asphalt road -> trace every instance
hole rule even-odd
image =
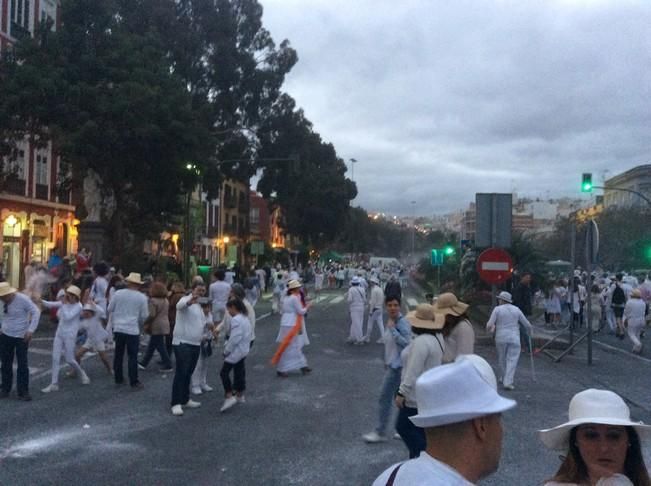
[[[214,355],[208,378],[216,391],[201,396],[202,408],[187,411],[183,417],[172,417],[169,407],[172,375],[150,371],[140,372],[145,389],[139,392],[115,387],[95,356],[83,362],[93,382],[85,387],[74,380],[61,378],[61,391],[45,396],[38,391],[48,383],[52,329],[40,329],[30,353],[32,403],[25,403],[12,399],[0,401],[0,485],[177,485],[182,484],[235,486],[248,485],[369,485],[384,468],[407,457],[406,447],[398,440],[367,446],[360,436],[374,428],[377,398],[383,374],[382,346],[373,343],[363,347],[345,345],[349,324],[342,291],[331,291],[311,310],[307,323],[311,344],[305,351],[314,372],[309,376],[294,375],[287,379],[277,378],[268,361],[274,352],[279,316],[262,317],[257,323],[255,348],[247,361],[247,401],[222,414],[218,411],[223,399],[218,374],[220,360]],[[559,464],[557,454],[546,451],[535,435],[536,429],[563,423],[572,394],[592,386],[612,389],[627,398],[636,419],[651,422],[648,378],[651,362],[625,352],[596,347],[593,367],[586,366],[584,347],[558,364],[543,355],[535,357],[536,382],[527,356],[523,355],[516,377],[516,391],[507,393],[518,401],[520,406],[504,415],[505,437],[500,470],[480,484],[495,485],[537,485],[554,473]],[[483,338],[476,351],[495,364],[494,348]],[[269,301],[261,301],[255,309],[260,317],[270,311]],[[405,304],[416,304],[416,296],[408,294]]]

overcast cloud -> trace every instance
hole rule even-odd
[[[605,0],[484,1],[478,0],[260,0],[265,8],[264,22],[277,42],[288,37],[300,58],[284,87],[295,98],[324,139],[333,143],[342,159],[357,158],[354,177],[360,192],[354,203],[372,211],[411,214],[411,201],[417,201],[417,214],[444,213],[467,206],[477,192],[511,192],[537,197],[577,196],[582,172],[593,172],[597,184],[607,169],[608,177],[651,160],[651,1]]]

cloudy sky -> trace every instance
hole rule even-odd
[[[287,80],[286,90],[296,99],[323,138],[333,143],[342,159],[356,158],[354,177],[360,193],[354,203],[370,210],[410,215],[415,200],[418,214],[444,213],[467,206],[477,192],[510,192],[537,197],[577,195],[582,172],[594,172],[595,183],[629,168],[651,160],[651,0],[260,0],[265,9],[264,23],[278,43],[286,37],[298,52],[299,61]]]

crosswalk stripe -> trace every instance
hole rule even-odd
[[[342,302],[344,300],[344,296],[338,296],[336,297],[329,302],[332,304],[336,304]]]
[[[43,355],[51,356],[52,352],[51,348],[50,350],[38,348],[30,348],[32,347],[28,348],[28,352],[36,354]]]

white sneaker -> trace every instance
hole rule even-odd
[[[199,395],[203,393],[202,390],[202,388],[198,386],[194,387],[192,387],[191,390],[192,394],[197,395]]]
[[[393,438],[395,440],[401,440],[402,438],[399,433],[395,432],[397,433],[394,433]]]
[[[46,393],[55,392],[59,390],[59,386],[56,384],[51,384],[45,388],[41,390],[42,393]]]
[[[91,381],[87,374],[84,372],[81,376],[81,381],[82,385],[88,385],[92,382]]]
[[[202,386],[201,384],[201,390],[203,390],[205,392],[210,392],[214,390],[213,387],[212,387],[207,384],[203,384]]]
[[[246,399],[244,395],[240,395],[236,396],[237,403],[246,403]]]
[[[188,402],[183,405],[183,407],[190,408],[197,408],[201,406],[201,403],[199,402],[194,401],[191,399],[189,399]]]
[[[231,396],[231,397],[225,399],[225,400],[221,408],[220,407],[220,412],[224,412],[232,407],[237,404],[237,400],[235,397]]]
[[[379,434],[375,431],[371,432],[362,436],[365,442],[370,443],[378,443],[387,441],[386,437]]]
[[[514,385],[513,384],[509,384],[507,385],[503,385],[504,390],[510,390],[510,391],[515,389]]]
[[[384,340],[383,338],[379,338],[376,342],[376,344],[384,344]]]
[[[180,416],[184,414],[183,410],[181,405],[177,404],[178,405],[174,405],[171,409],[172,414],[175,416]]]

